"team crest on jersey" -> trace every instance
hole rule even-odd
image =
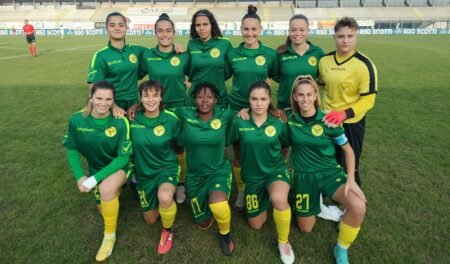
[[[266,61],[264,56],[260,55],[256,57],[255,60],[256,64],[259,66],[260,66],[264,65]]]
[[[213,120],[212,120],[210,124],[212,128],[217,130],[218,129],[221,127],[221,121],[219,119],[215,119]]]
[[[162,125],[158,125],[160,126],[155,127],[153,131],[156,136],[160,136],[164,135],[165,131],[165,129]]]
[[[114,126],[110,126],[112,127],[105,129],[105,135],[109,137],[114,137],[116,135],[117,131],[115,127]]]
[[[133,53],[129,55],[129,61],[134,64],[137,63],[137,59],[136,55],[134,55]]]
[[[313,56],[312,56],[310,57],[309,57],[308,61],[309,65],[314,66],[318,65],[317,64],[317,58]]]
[[[324,132],[323,127],[321,125],[317,124],[315,125],[311,128],[311,130],[312,134],[317,137],[321,136]]]
[[[217,48],[213,48],[210,52],[211,57],[216,58],[218,58],[220,55],[220,50]]]
[[[275,136],[276,132],[276,128],[273,126],[271,125],[265,128],[265,133],[268,137],[272,137]]]
[[[173,57],[170,61],[171,65],[174,66],[178,66],[180,63],[180,59],[177,57]]]

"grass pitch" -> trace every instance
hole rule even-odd
[[[378,68],[379,92],[375,108],[368,114],[365,145],[361,162],[361,175],[368,202],[367,216],[357,240],[349,252],[351,263],[447,263],[450,258],[449,241],[449,203],[450,186],[447,181],[450,174],[449,112],[450,86],[448,79],[450,64],[450,36],[359,36],[359,51],[369,56]],[[0,263],[91,263],[101,242],[103,229],[102,218],[97,214],[91,195],[79,194],[67,163],[62,141],[70,115],[84,106],[87,96],[86,76],[91,55],[106,44],[106,37],[67,37],[63,40],[56,37],[38,37],[38,58],[29,57],[24,37],[0,37],[0,124],[0,187]],[[262,231],[254,232],[249,229],[243,216],[232,213],[232,232],[237,252],[231,257],[222,256],[217,238],[217,227],[202,232],[194,226],[190,211],[186,204],[179,206],[175,224],[174,247],[167,256],[158,256],[155,250],[159,241],[160,223],[150,227],[144,223],[138,204],[127,189],[122,193],[118,230],[118,240],[109,263],[136,263],[154,261],[166,263],[280,263],[277,249],[275,228],[271,215]],[[319,220],[312,234],[302,234],[292,225],[290,239],[298,263],[333,263],[331,251],[337,236],[333,222]],[[310,38],[327,52],[333,49],[332,36]],[[151,47],[156,44],[151,37],[129,37],[128,42]],[[283,42],[283,37],[261,38],[266,45],[275,47]],[[188,39],[179,37],[176,42],[185,44]],[[235,45],[241,38],[231,38]]]

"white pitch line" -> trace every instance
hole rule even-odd
[[[104,44],[98,44],[94,45],[84,46],[78,47],[65,49],[59,50],[45,52],[48,53],[63,52],[67,51],[80,49],[92,47],[99,46],[104,46]],[[27,54],[25,55],[19,55],[15,56],[5,57],[0,58],[0,60],[12,59],[17,58],[24,57],[28,57],[31,55]]]

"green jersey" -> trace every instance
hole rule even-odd
[[[231,109],[238,111],[244,108],[249,108],[249,87],[256,81],[264,81],[268,78],[277,78],[279,68],[276,51],[266,46],[259,42],[259,49],[249,49],[244,47],[244,43],[242,43],[237,47],[230,51],[227,56],[227,62],[233,75],[233,80],[232,89],[229,97],[229,101]]]
[[[189,79],[192,84],[191,92],[198,83],[207,82],[214,84],[217,88],[219,92],[218,99],[218,106],[224,108],[228,107],[228,95],[225,82],[230,76],[229,69],[226,68],[226,54],[232,49],[232,45],[228,39],[219,38],[217,39],[211,39],[206,42],[204,42],[198,39],[191,39],[188,43],[188,51],[191,57],[189,72]]]
[[[127,162],[132,152],[132,143],[130,139],[130,130],[127,118],[115,118],[111,115],[104,119],[97,119],[89,115],[84,117],[82,111],[72,114],[69,123],[68,130],[63,143],[66,148],[76,150],[87,159],[89,167],[89,175],[94,175],[98,183],[110,174],[102,173],[108,165],[113,164],[114,160],[119,158],[123,159],[125,157]],[[117,168],[109,169],[109,171],[115,172],[127,164],[120,164]]]
[[[257,184],[265,180],[267,176],[272,174],[276,171],[285,171],[287,168],[281,153],[282,146],[288,145],[287,127],[279,120],[269,115],[267,120],[259,127],[254,123],[253,119],[247,120],[243,120],[239,118],[234,119],[231,126],[229,136],[229,143],[238,143],[240,148],[240,163],[242,168],[241,173],[246,184],[251,183]]]
[[[141,70],[141,75],[145,76],[147,73],[150,80],[155,80],[161,83],[164,88],[164,93],[163,102],[166,108],[173,108],[172,105],[185,105],[186,99],[186,88],[184,83],[185,77],[188,73],[189,61],[189,54],[185,53],[177,54],[173,48],[169,53],[160,52],[158,46],[154,48],[145,50],[140,60]]]
[[[287,51],[278,55],[280,73],[279,74],[278,106],[279,110],[290,107],[290,95],[294,81],[299,75],[311,75],[315,79],[317,79],[319,74],[318,67],[320,58],[324,55],[324,50],[308,41],[309,48],[303,56],[302,56],[295,52],[289,44]]]
[[[178,168],[178,163],[177,158],[173,148],[177,141],[179,128],[179,121],[175,114],[164,109],[157,118],[150,118],[145,116],[143,112],[138,111],[134,120],[130,123],[131,131],[131,137],[133,141],[133,149],[134,153],[133,158],[137,181],[142,180],[155,178],[161,173],[171,168]]]
[[[144,47],[127,44],[121,49],[118,49],[112,46],[109,41],[108,45],[96,52],[91,61],[87,81],[89,83],[94,83],[103,80],[110,82],[115,88],[115,101],[120,103],[122,101],[132,101],[136,103],[139,101],[138,87],[139,71],[139,64],[138,60],[145,49]]]
[[[335,144],[341,145],[345,145],[348,141],[344,133],[344,130],[342,126],[335,128],[329,128],[323,123],[322,118],[326,115],[321,111],[319,109],[315,116],[306,120],[297,113],[293,114],[289,111],[287,112],[288,118],[289,138],[292,145],[291,160],[295,171],[307,173],[322,171],[335,168],[338,166],[335,156]]]
[[[182,125],[182,131],[179,139],[186,150],[186,162],[187,166],[186,177],[187,179],[208,177],[212,175],[218,170],[229,169],[231,173],[230,163],[225,157],[224,152],[226,144],[226,136],[229,125],[236,114],[234,111],[215,108],[213,117],[208,121],[203,121],[197,114],[197,109],[192,107],[176,109],[175,111]]]

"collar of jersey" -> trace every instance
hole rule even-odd
[[[213,110],[213,114],[211,118],[207,121],[205,121],[201,118],[200,117],[198,114],[198,111],[196,106],[194,109],[196,117],[200,123],[208,124],[209,123],[213,120],[217,118],[219,115],[220,110],[219,109],[217,106],[214,106]]]
[[[309,43],[309,47],[306,51],[303,56],[304,56],[309,53],[311,53],[318,49],[318,47],[310,42],[311,41],[307,41],[308,45]],[[289,45],[287,49],[288,52],[296,55],[300,56],[292,47],[292,45]]]
[[[109,125],[113,115],[112,116],[112,112],[108,117],[102,119],[98,119],[94,117],[90,114],[86,117],[86,122],[88,122],[90,126],[100,129],[108,127],[108,125]],[[105,123],[101,122],[104,120],[106,119],[109,121],[103,122]],[[100,122],[104,124],[97,124]],[[97,122],[95,121],[99,120],[101,121]]]
[[[325,115],[320,109],[317,109],[316,118],[315,116],[315,121],[317,121],[321,122],[321,121]],[[293,115],[296,120],[297,121],[305,125],[306,125],[305,121],[304,120],[300,115],[299,113],[294,113],[294,115]]]
[[[210,38],[208,41],[204,42],[197,38],[198,39],[194,39],[194,40],[198,46],[200,50],[207,50],[213,47],[214,45],[218,40],[219,39],[214,38]]]
[[[153,53],[158,56],[164,58],[166,58],[170,56],[175,53],[175,48],[173,44],[172,46],[172,50],[169,52],[168,53],[162,52],[159,50],[159,45],[156,45],[156,47],[152,49]]]
[[[156,126],[164,123],[164,110],[160,110],[160,114],[158,117],[152,118],[145,116],[144,112],[143,111],[139,111],[137,112],[136,121],[139,123],[148,127],[154,127]]]
[[[275,120],[278,120],[269,113],[268,116],[267,120],[258,127],[255,122],[251,115],[250,116],[250,120],[253,125],[258,129],[260,129],[272,124],[277,121]]]
[[[258,40],[259,46],[257,49],[252,49],[254,50],[245,47],[244,44],[245,44],[244,42],[240,43],[239,48],[238,46],[239,54],[242,56],[251,57],[255,57],[263,53],[263,48],[264,50],[263,44],[259,41]],[[256,50],[256,54],[253,56],[251,56],[253,52],[255,50]],[[248,50],[253,50],[249,52]]]
[[[129,46],[130,45],[125,42],[125,44],[123,48],[121,49],[119,49],[111,45],[111,43],[109,40],[108,45],[109,49],[120,52],[126,51]]]
[[[355,49],[354,53],[346,58],[344,56],[344,60],[341,62],[338,61],[337,56],[337,51],[335,51],[333,55],[335,62],[337,65],[341,65],[347,62],[353,58],[358,52]]]

